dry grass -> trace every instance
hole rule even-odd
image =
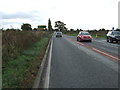
[[[16,57],[19,53],[21,51],[28,48],[34,43],[41,39],[42,37],[47,35],[47,32],[35,31],[5,31],[3,32],[2,33],[2,49],[3,63],[7,62],[8,58],[16,58]]]
[[[49,32],[31,31],[6,31],[2,33],[3,35],[2,39],[3,41],[2,46],[3,44],[3,49],[2,49],[4,54],[3,55],[3,74],[3,87],[6,88],[31,88],[33,84],[33,82],[36,76],[38,69],[40,65],[46,49],[48,42],[51,37],[51,34]]]

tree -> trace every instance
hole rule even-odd
[[[59,30],[60,31],[66,31],[68,29],[65,27],[66,23],[65,25],[64,23],[60,21],[56,21],[55,24],[55,28]]]
[[[76,31],[79,32],[81,30],[77,29]]]
[[[37,28],[32,29],[35,31],[37,31]]]
[[[75,31],[73,30],[75,29],[70,29],[71,32]]]
[[[81,28],[80,31],[83,31]]]
[[[118,29],[117,27],[116,31],[120,31],[119,27]]]
[[[52,27],[50,18],[49,17],[48,24],[48,31],[52,31],[53,30]]]
[[[105,29],[103,28],[100,30],[105,31]]]
[[[21,29],[24,30],[32,30],[31,25],[27,23],[25,25],[24,22],[22,26],[21,24]]]
[[[6,29],[6,31],[16,31],[16,29],[8,29],[10,28]]]
[[[90,30],[87,30],[88,33]]]

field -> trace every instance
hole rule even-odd
[[[89,31],[89,32],[92,36],[94,38],[106,38],[106,35],[108,31],[107,30],[105,31]],[[62,32],[65,34],[72,36],[77,36],[79,32],[77,31],[71,31],[73,32],[70,31],[68,32]]]

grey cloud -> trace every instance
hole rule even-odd
[[[18,19],[16,18],[25,19],[29,19],[33,20],[37,18],[39,18],[43,16],[43,13],[36,11],[32,11],[28,12],[18,12],[9,14],[2,12],[0,12],[0,19]]]
[[[45,13],[44,12],[34,11],[30,11],[26,12],[22,12],[10,13],[11,14],[8,13],[0,12],[0,22],[1,20],[0,25],[4,26],[8,27],[6,26],[13,25],[13,26],[16,25],[21,25],[23,23],[29,23],[34,25],[37,24],[35,25],[43,23],[45,18],[46,18],[45,15]]]
[[[18,12],[12,14],[8,14],[0,12],[0,15],[1,19],[18,19],[16,18],[28,19],[33,17],[35,16],[31,13]]]
[[[14,20],[17,19],[15,20],[20,19],[26,20],[25,19],[29,20],[33,22],[39,21],[43,21],[44,13],[36,11],[31,11],[27,12],[19,12],[8,14],[9,13],[0,12],[0,21],[1,19],[3,24],[4,23],[9,23],[13,18]],[[11,21],[11,23],[12,23],[12,22]],[[13,23],[14,23],[14,22],[13,21]],[[9,22],[8,22],[8,21],[9,21]]]
[[[8,21],[10,22],[6,21],[4,21],[0,24],[3,25],[7,25],[12,24],[10,25],[15,24],[21,24],[21,22],[16,22]]]

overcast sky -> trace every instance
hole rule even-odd
[[[48,20],[50,17],[53,26],[54,28],[54,22],[57,21],[61,21],[65,23],[67,28],[69,29],[73,28],[74,29],[97,29],[103,28],[108,29],[112,29],[112,27],[118,28],[118,1],[120,1],[120,0],[0,0],[0,28],[12,28],[10,27],[17,28],[21,28],[21,24],[26,23],[28,23],[32,25],[32,28],[37,28],[37,25],[46,25],[48,24]]]

